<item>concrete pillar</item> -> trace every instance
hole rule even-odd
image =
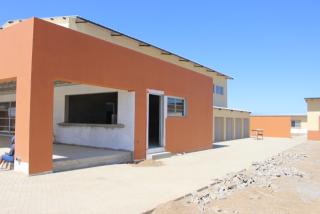
[[[21,171],[28,175],[51,172],[52,170],[52,154],[53,132],[52,124],[53,116],[53,89],[54,83],[47,79],[35,78],[31,78],[31,74],[30,76],[20,77],[17,78],[17,92],[16,135],[15,171]]]
[[[135,92],[135,130],[134,151],[134,160],[141,160],[146,158],[146,151],[147,145],[146,147],[147,129],[147,94],[146,90],[140,90]]]

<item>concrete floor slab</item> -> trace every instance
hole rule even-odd
[[[254,161],[259,161],[307,141],[303,138],[289,139],[265,138],[265,140],[246,139],[217,143],[215,149],[175,156],[160,161],[164,164],[156,167],[138,167],[132,164],[111,165],[30,177],[14,172],[0,172],[0,192],[4,195],[0,199],[1,210],[5,213],[49,213],[140,213],[152,209],[158,205],[186,194],[210,184],[214,178],[221,177],[227,173],[240,170],[247,167]]]
[[[129,163],[133,161],[132,152],[98,148],[87,147],[74,145],[58,144],[53,144],[53,171],[56,172],[85,168],[97,166],[115,164]],[[2,154],[9,151],[9,145],[10,145],[8,137],[0,137],[0,154]]]

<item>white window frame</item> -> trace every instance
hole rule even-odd
[[[166,105],[167,111],[167,116],[170,117],[186,117],[187,115],[187,102],[185,98],[183,97],[171,96],[167,96],[167,101]],[[174,99],[178,99],[183,100],[184,104],[183,109],[183,115],[173,115],[169,113],[168,108],[168,101],[170,98]]]

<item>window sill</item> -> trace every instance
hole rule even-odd
[[[105,128],[109,129],[118,128],[122,128],[126,127],[122,124],[95,124],[79,123],[58,123],[59,126],[66,127],[84,127],[88,128],[86,127],[95,128]]]

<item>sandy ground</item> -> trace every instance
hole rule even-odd
[[[75,213],[79,214],[112,213],[142,213],[152,209],[161,204],[169,201],[207,185],[215,178],[220,177],[229,172],[237,171],[247,167],[254,161],[259,161],[291,148],[297,145],[305,143],[305,139],[291,139],[267,138],[263,141],[257,141],[253,139],[244,139],[216,144],[214,149],[174,156],[169,158],[163,159],[159,162],[147,161],[137,165],[131,164],[121,164],[104,166],[29,177],[17,172],[0,171],[0,191],[3,197],[0,197],[1,213],[21,213],[25,214],[50,213],[54,214]],[[1,152],[7,148],[0,148]]]
[[[273,180],[271,188],[264,187],[260,187],[257,185],[253,185],[241,190],[237,190],[225,199],[215,200],[211,201],[206,207],[204,212],[200,211],[200,207],[192,202],[186,198],[166,203],[159,206],[151,213],[156,214],[165,214],[181,213],[185,214],[198,213],[233,213],[256,214],[302,214],[306,213],[311,214],[316,214],[320,213],[320,143],[314,143],[310,142],[308,143],[302,144],[289,150],[298,154],[305,154],[308,156],[302,160],[295,161],[286,165],[289,167],[294,167],[300,171],[304,172],[306,176],[302,178],[296,177],[283,177]]]

